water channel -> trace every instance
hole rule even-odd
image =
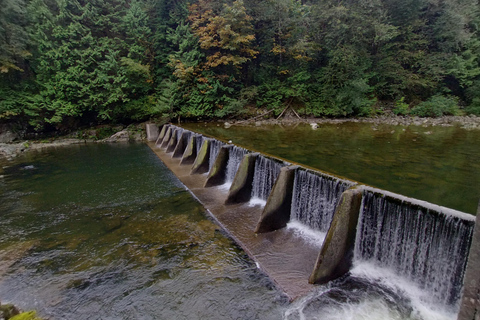
[[[472,214],[476,214],[477,205],[480,198],[480,130],[466,130],[459,127],[433,127],[378,125],[348,122],[340,124],[321,124],[317,130],[312,130],[309,124],[292,125],[232,126],[226,129],[222,123],[207,123],[183,124],[185,128],[222,139],[232,141],[251,150],[263,152],[364,183],[379,188]]]

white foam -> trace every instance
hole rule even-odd
[[[264,200],[260,198],[256,197],[252,197],[250,200],[248,205],[251,207],[256,206],[260,206],[264,207],[266,204],[266,200]]]
[[[285,313],[283,318],[287,320],[307,319],[318,320],[407,320],[396,310],[390,308],[384,300],[376,298],[377,299],[365,300],[358,303],[351,303],[333,304],[322,309],[320,313],[313,314],[306,311],[305,307],[308,306],[308,301],[301,306],[287,310]]]
[[[217,186],[217,189],[223,192],[227,192],[229,191],[232,184],[231,180],[230,182],[227,182],[221,185]]]
[[[304,239],[308,243],[313,246],[320,247],[322,246],[326,236],[326,233],[315,230],[305,225],[298,221],[292,221],[287,224],[287,229],[292,230],[295,235],[300,237]]]
[[[370,262],[360,261],[356,261],[354,267],[351,271],[352,276],[360,277],[382,285],[397,292],[401,292],[405,297],[409,299],[413,310],[412,319],[439,320],[449,320],[456,319],[456,311],[454,307],[436,304],[431,301],[431,295],[419,288],[417,284],[402,277],[395,271],[380,267]]]

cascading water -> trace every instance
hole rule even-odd
[[[283,165],[278,162],[260,155],[256,158],[255,167],[253,182],[252,185],[252,200],[259,199],[263,201],[266,201],[280,172],[280,170]]]
[[[235,177],[236,173],[243,158],[247,153],[247,150],[240,147],[234,146],[232,146],[229,151],[229,157],[226,170],[226,183],[231,184],[233,181]]]
[[[210,144],[209,163],[209,171],[213,166],[220,150],[220,148],[225,144],[215,139],[210,139]]]
[[[176,132],[177,136],[177,141],[181,138],[182,134],[184,131],[184,129],[182,128],[177,128]]]
[[[187,146],[193,134],[192,132],[188,130],[184,130],[184,135],[183,133],[184,141],[185,146]]]
[[[291,221],[298,221],[315,230],[323,232],[327,232],[333,217],[339,199],[341,195],[345,190],[354,185],[354,182],[345,181],[331,176],[315,174],[306,170],[300,169],[296,171],[293,190],[291,213]]]
[[[357,236],[354,256],[355,264],[366,262],[371,264],[376,268],[386,269],[414,284],[423,292],[421,300],[427,303],[455,308],[459,301],[465,268],[473,231],[474,221],[468,217],[463,217],[462,213],[454,211],[450,214],[441,212],[436,206],[413,204],[408,201],[413,199],[401,199],[365,190],[357,230]]]
[[[195,136],[196,140],[196,153],[198,154],[202,146],[204,139],[205,138],[201,135],[199,134]]]

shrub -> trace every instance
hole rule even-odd
[[[401,98],[395,102],[395,106],[393,110],[393,113],[397,115],[408,115],[409,111],[409,104],[405,103],[404,101],[404,97]]]
[[[414,107],[411,111],[411,114],[422,117],[440,117],[444,115],[457,115],[461,113],[458,106],[458,98],[449,96],[436,95]]]
[[[472,102],[465,110],[467,114],[472,114],[478,116],[480,116],[480,98],[474,98]]]

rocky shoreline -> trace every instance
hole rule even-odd
[[[424,127],[437,126],[445,127],[456,126],[469,130],[480,130],[480,117],[476,116],[445,116],[437,118],[428,118],[412,117],[389,115],[384,115],[376,117],[364,118],[336,118],[332,119],[328,118],[298,118],[290,115],[280,119],[249,120],[239,121],[229,121],[225,123],[228,125],[257,125],[255,126],[272,124],[293,125],[298,123],[315,124],[320,125],[324,123],[332,123],[334,124],[350,122],[363,123],[371,123],[374,125],[381,125],[420,126]]]
[[[145,139],[145,135],[144,130],[139,130],[137,127],[135,130],[127,129],[122,129],[109,137],[104,139],[96,139],[93,130],[89,130],[89,135],[79,138],[77,134],[72,134],[66,137],[62,137],[45,140],[34,140],[14,141],[7,143],[0,143],[0,159],[5,158],[3,159],[11,160],[21,154],[26,152],[37,151],[52,148],[61,147],[69,145],[91,143],[109,143],[133,141],[141,141]]]

